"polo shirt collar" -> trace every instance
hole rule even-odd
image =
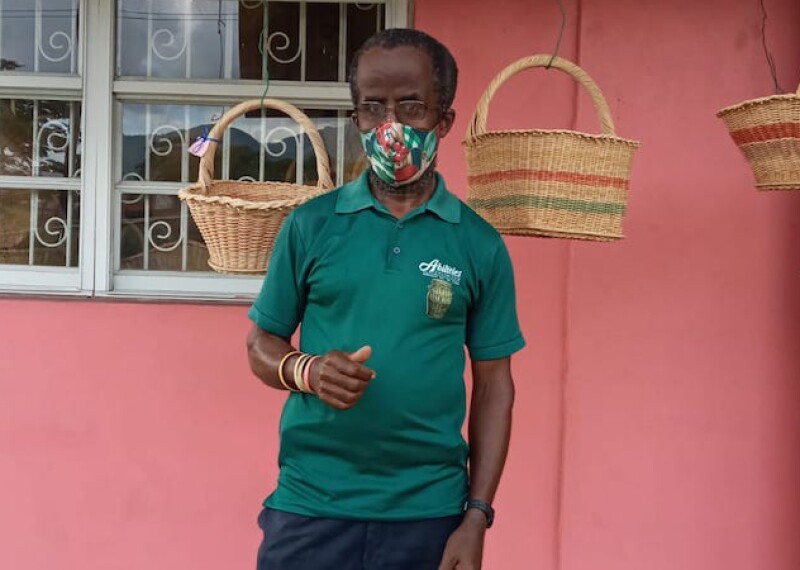
[[[369,189],[368,180],[369,171],[365,171],[357,178],[342,186],[338,196],[335,210],[336,214],[344,214],[355,213],[368,208],[374,208],[380,211],[385,211],[385,207],[375,198]],[[433,213],[445,221],[455,224],[460,223],[461,211],[461,204],[457,197],[448,191],[445,185],[443,177],[437,172],[437,182],[435,191],[423,208]]]

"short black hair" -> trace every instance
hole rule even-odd
[[[356,79],[360,59],[365,52],[376,47],[390,49],[402,46],[408,46],[417,48],[428,54],[431,60],[433,69],[433,77],[437,91],[442,112],[449,110],[454,101],[457,84],[458,69],[454,58],[446,46],[428,34],[419,30],[407,28],[394,28],[380,31],[366,40],[353,57],[349,77],[350,90],[354,106],[358,103],[359,94]]]

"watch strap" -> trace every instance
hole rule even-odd
[[[487,529],[491,527],[494,521],[495,512],[491,505],[483,501],[475,499],[468,499],[464,505],[464,512],[470,509],[477,509],[485,514],[487,521]]]

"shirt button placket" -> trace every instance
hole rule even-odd
[[[390,240],[389,247],[387,254],[387,269],[391,270],[395,270],[399,268],[399,260],[403,249],[400,246],[400,231],[403,227],[403,223],[396,224]]]

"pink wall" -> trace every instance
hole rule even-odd
[[[489,534],[486,569],[752,570],[796,570],[800,565],[800,345],[800,194],[758,194],[751,188],[749,171],[714,114],[722,106],[771,92],[760,43],[757,1],[569,0],[571,24],[561,54],[580,61],[604,89],[622,135],[643,141],[635,166],[626,241],[608,245],[514,238],[507,240],[518,272],[520,315],[530,346],[515,359],[518,397],[512,451],[498,501],[498,524]],[[53,566],[101,570],[252,568],[259,536],[255,523],[260,501],[274,483],[280,400],[249,377],[242,340],[248,327],[244,307],[0,299],[0,568],[38,570]],[[466,177],[460,143],[469,115],[485,84],[503,65],[526,54],[550,50],[559,21],[555,2],[533,8],[530,0],[460,1],[417,1],[417,24],[450,44],[462,68],[455,134],[443,144],[442,168],[461,195]],[[590,103],[558,72],[535,71],[515,79],[498,94],[489,122],[494,127],[540,126],[597,129]],[[770,40],[785,87],[800,81],[800,5],[794,0],[766,0],[771,13]]]

